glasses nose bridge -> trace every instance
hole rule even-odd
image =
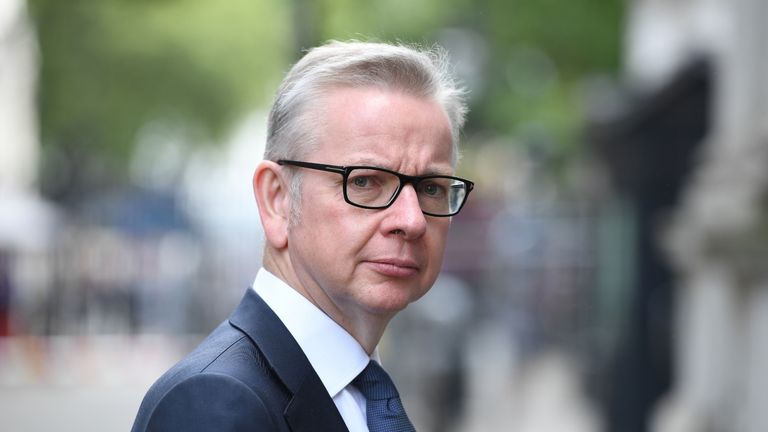
[[[418,191],[418,185],[422,178],[417,176],[411,176],[404,174],[397,173],[400,182],[398,190],[398,194],[403,189],[405,185],[409,184],[412,185],[415,191]]]
[[[399,184],[397,188],[394,192],[390,200],[390,206],[399,198],[405,186],[409,184],[412,185],[417,197],[418,197],[418,184],[422,179],[417,176],[410,176],[405,174],[399,173],[392,173],[397,176],[399,180]]]

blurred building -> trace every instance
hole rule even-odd
[[[7,336],[11,331],[11,303],[19,294],[15,288],[22,283],[32,292],[42,290],[46,284],[45,264],[51,242],[51,235],[57,222],[57,209],[39,195],[37,188],[39,147],[35,101],[37,78],[38,56],[36,38],[26,13],[26,3],[21,0],[8,0],[0,3],[0,336]]]
[[[634,219],[627,243],[632,251],[628,293],[632,298],[623,346],[614,359],[615,390],[609,408],[609,430],[675,432],[742,431],[768,431],[768,412],[763,407],[768,398],[768,337],[768,272],[764,263],[768,248],[768,93],[764,78],[768,70],[768,31],[763,23],[768,16],[768,3],[761,0],[736,0],[731,3],[711,0],[644,0],[631,3],[627,20],[625,85],[612,113],[593,112],[591,135],[616,184],[615,204]]]
[[[38,160],[37,122],[35,102],[35,94],[38,62],[36,39],[26,15],[25,2],[21,0],[6,0],[0,6],[0,132],[0,156],[0,186],[5,193],[14,188],[18,193],[22,189],[30,189],[36,181]]]

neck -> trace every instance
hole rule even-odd
[[[263,258],[263,267],[276,276],[308,300],[348,332],[370,356],[378,344],[392,316],[361,313],[356,314],[351,311],[343,310],[342,306],[333,302],[321,292],[315,295],[302,284],[300,279],[295,272],[291,264],[290,258],[286,252],[266,247]]]

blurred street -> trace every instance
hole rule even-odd
[[[127,408],[137,406],[147,388],[136,386],[104,387],[100,386],[78,385],[79,386],[61,387],[38,386],[15,388],[0,387],[0,414],[3,418],[3,430],[24,432],[29,431],[51,431],[66,425],[67,429],[75,430],[106,431],[130,430],[136,412]]]
[[[73,338],[63,337],[46,339],[30,338],[0,338],[0,415],[3,431],[26,432],[62,429],[86,431],[124,431],[130,429],[140,402],[149,385],[181,356],[186,347],[172,339],[163,337],[147,337],[129,340],[125,337],[101,336],[88,338]]]

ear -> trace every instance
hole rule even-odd
[[[258,165],[253,176],[253,189],[266,239],[269,245],[279,251],[287,246],[288,238],[287,233],[289,221],[290,203],[290,195],[287,180],[282,174],[281,168],[277,163],[265,160]]]

